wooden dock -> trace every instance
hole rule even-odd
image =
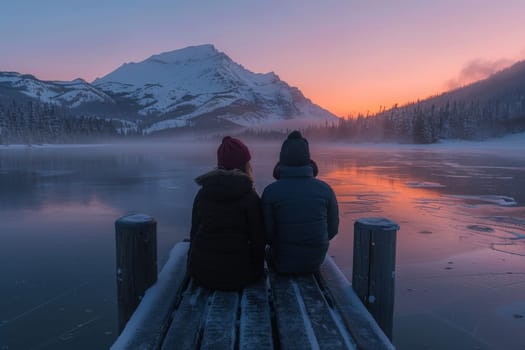
[[[269,271],[263,279],[239,292],[224,292],[195,287],[186,275],[186,265],[189,243],[182,242],[175,245],[166,264],[153,285],[147,289],[128,321],[122,324],[123,331],[110,349],[114,350],[131,349],[157,349],[161,350],[176,349],[258,349],[394,349],[393,345],[353,289],[349,282],[330,257],[326,258],[318,273],[294,276],[281,276]],[[137,282],[126,282],[126,268],[119,265],[117,274],[120,283],[125,282],[126,287],[119,285],[119,289],[137,289]],[[151,237],[145,234],[144,225],[140,233],[142,238],[148,237],[146,246],[150,244]],[[145,250],[151,251],[151,246]]]

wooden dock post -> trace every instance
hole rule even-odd
[[[157,253],[156,230],[156,222],[152,217],[142,214],[135,214],[122,217],[115,221],[116,238],[117,290],[118,312],[119,334],[123,330],[126,324],[138,305],[146,290],[156,282],[157,278]]]
[[[396,223],[384,218],[360,218],[354,224],[354,239],[352,285],[355,292],[388,338],[392,341],[395,277],[396,238],[399,227]]]

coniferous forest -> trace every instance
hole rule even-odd
[[[525,131],[525,61],[521,61],[483,80],[419,101],[400,106],[395,105],[390,108],[380,108],[379,113],[351,116],[320,125],[299,128],[307,137],[325,141],[356,142],[383,142],[429,144],[448,139],[481,140]],[[141,115],[126,116],[126,109],[119,109],[115,115],[111,109],[69,109],[60,104],[44,103],[39,100],[16,93],[18,87],[4,86],[6,94],[0,94],[0,144],[82,143],[91,142],[106,142],[114,139],[176,137],[180,135],[191,135],[200,138],[214,138],[229,133],[245,137],[269,140],[282,139],[290,131],[263,126],[256,126],[245,128],[233,123],[226,123],[219,117],[205,122],[209,115],[198,116],[199,123],[179,123],[182,127],[145,132],[152,122],[166,119],[165,116]],[[299,123],[303,115],[293,116]],[[184,112],[180,111],[174,118],[184,116]],[[193,110],[188,107],[187,113]]]
[[[510,98],[482,103],[458,101],[447,101],[440,105],[417,102],[399,108],[395,106],[388,110],[384,110],[374,115],[341,118],[337,123],[328,124],[302,129],[303,134],[309,138],[326,141],[359,142],[382,142],[428,144],[448,139],[465,140],[482,140],[525,131],[525,98],[514,99]],[[243,133],[244,136],[251,137],[274,139],[282,139],[291,130],[277,131],[271,131],[260,129],[253,129]]]
[[[428,144],[447,139],[476,140],[482,140],[493,137],[500,137],[507,134],[516,133],[525,131],[525,99],[516,100],[510,99],[508,101],[499,100],[482,103],[457,101],[447,102],[440,106],[419,102],[399,108],[395,107],[381,112],[376,115],[366,116],[360,115],[355,118],[341,119],[337,124],[324,126],[317,128],[309,128],[305,130],[305,134],[316,138],[356,142],[386,142]]]
[[[395,106],[389,109],[383,109],[377,114],[343,118],[336,122],[301,128],[304,135],[309,138],[326,141],[357,142],[383,142],[428,144],[448,139],[481,140],[525,131],[525,97],[522,86],[513,90],[506,89],[505,93],[487,98],[483,98],[482,93],[478,93],[479,99],[468,99],[450,100],[458,93],[448,93],[399,107]],[[76,113],[58,105],[30,100],[22,101],[13,99],[0,100],[0,144],[84,143],[106,141],[134,137],[146,137],[150,138],[166,136],[166,132],[143,134],[140,120],[132,122]],[[234,131],[238,136],[270,140],[283,138],[291,130],[270,130],[262,128],[249,128],[242,132]],[[198,127],[178,128],[172,135],[199,134]],[[229,131],[223,129],[217,132],[217,137]]]
[[[119,136],[117,127],[119,123],[114,121],[104,119],[91,116],[76,116],[66,109],[56,105],[47,103],[41,103],[29,100],[21,103],[15,100],[0,101],[0,145],[16,144],[71,143],[91,142]]]

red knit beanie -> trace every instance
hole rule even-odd
[[[247,147],[244,143],[237,139],[229,136],[223,138],[222,142],[217,151],[217,159],[219,168],[223,168],[228,170],[240,167],[246,163],[251,159],[251,155]]]

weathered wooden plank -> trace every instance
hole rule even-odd
[[[341,334],[327,303],[313,275],[310,274],[294,278],[299,288],[309,318],[320,349],[334,350],[339,349],[346,349],[351,348],[351,344],[346,344],[345,340]]]
[[[273,349],[272,329],[271,320],[271,313],[268,295],[267,279],[261,279],[256,283],[245,288],[242,295],[241,304],[240,329],[239,340],[239,350],[268,350]]]
[[[179,294],[186,281],[186,271],[187,251],[190,244],[183,242],[175,245],[171,252],[168,260],[161,272],[156,283],[152,287],[147,290],[138,307],[128,322],[125,328],[115,343],[112,345],[111,350],[159,349],[162,342],[162,338],[166,332],[173,309],[178,300]]]
[[[351,333],[353,338],[357,342],[358,349],[369,350],[381,350],[385,349],[389,350],[393,350],[394,347],[357,296],[349,282],[330,257],[327,256],[320,268],[320,278],[336,305],[344,322]]]
[[[130,349],[136,350],[173,349],[230,349],[251,350],[279,348],[283,350],[294,349],[394,349],[392,344],[364,306],[348,281],[330,257],[326,257],[318,275],[282,276],[270,273],[268,278],[248,287],[240,294],[236,292],[214,292],[189,285],[180,299],[181,288],[186,285],[186,266],[188,243],[180,243],[175,246],[166,265],[159,276],[158,282],[149,289],[121,335],[113,345],[111,350]],[[166,330],[171,319],[171,326]]]
[[[320,349],[315,337],[302,300],[299,294],[298,288],[289,277],[281,276],[274,273],[270,273],[271,290],[273,298],[274,307],[280,347],[283,350],[295,350]]]
[[[239,302],[239,292],[231,292],[215,291],[211,300],[211,304],[207,314],[201,346],[200,350],[215,350],[220,349],[229,350],[233,350],[235,344],[237,313]]]
[[[193,349],[197,347],[200,341],[199,337],[201,333],[208,305],[208,300],[211,294],[211,290],[190,286],[184,293],[182,300],[178,308],[174,311],[172,322],[162,345],[162,350],[185,349]]]

